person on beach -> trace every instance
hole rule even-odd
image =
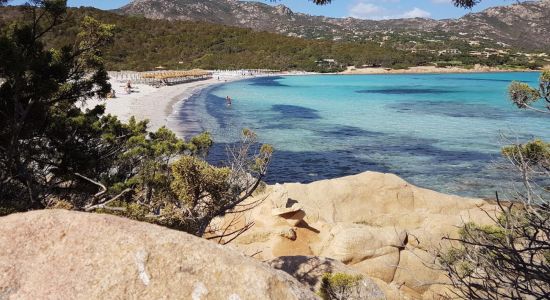
[[[129,79],[126,86],[126,90],[127,94],[130,94],[132,91],[131,81]]]

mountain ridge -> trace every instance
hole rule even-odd
[[[470,13],[460,18],[436,20],[427,18],[419,18],[376,20],[366,20],[349,17],[339,18],[316,16],[295,12],[281,4],[274,6],[259,2],[250,2],[231,0],[136,0],[114,11],[117,13],[127,15],[139,15],[154,19],[200,21],[270,32],[311,39],[326,39],[355,41],[374,40],[389,31],[429,33],[460,37],[466,39],[484,39],[497,43],[502,43],[526,50],[544,50],[550,48],[550,35],[544,34],[550,30],[550,0],[532,1],[517,3],[505,6],[492,7],[477,13]]]

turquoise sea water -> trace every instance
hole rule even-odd
[[[502,139],[503,134],[515,141],[523,141],[537,137],[550,140],[550,120],[545,116],[530,112],[520,111],[507,100],[506,88],[513,79],[536,85],[539,73],[477,73],[473,74],[405,75],[357,75],[351,76],[331,75],[270,77],[235,82],[204,90],[181,106],[176,114],[184,136],[189,136],[205,130],[212,133],[216,144],[208,160],[217,163],[226,159],[224,152],[225,146],[237,141],[241,128],[250,128],[257,132],[262,142],[273,144],[276,150],[267,182],[306,182],[355,174],[368,170],[395,173],[413,184],[443,192],[472,196],[491,197],[495,190],[502,189],[503,179],[507,174],[494,165],[499,159],[499,148],[507,142]],[[225,106],[225,99],[228,95],[234,100],[231,107]]]

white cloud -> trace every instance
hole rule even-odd
[[[417,7],[411,9],[403,12],[396,9],[388,9],[382,6],[376,5],[367,1],[371,0],[361,0],[353,5],[354,6],[349,7],[349,15],[352,17],[361,19],[382,20],[392,19],[411,18],[427,18],[431,16],[430,13]],[[389,3],[389,1],[399,1],[397,0],[377,0],[381,2]],[[440,0],[433,0],[436,1],[442,1]]]
[[[431,16],[432,15],[428,12],[419,8],[415,7],[412,10],[405,12],[401,15],[403,19],[404,18],[427,18]]]
[[[450,0],[431,0],[432,3],[437,4],[450,4],[453,2]]]
[[[349,11],[350,15],[351,16],[357,18],[365,19],[376,18],[376,16],[384,12],[384,8],[380,7],[371,3],[359,2],[352,6]]]

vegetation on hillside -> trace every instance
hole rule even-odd
[[[273,33],[263,32],[202,22],[159,20],[148,19],[140,16],[126,16],[90,8],[69,9],[64,22],[45,37],[45,42],[48,47],[58,48],[72,42],[78,32],[78,26],[85,16],[90,16],[102,22],[115,25],[115,39],[103,52],[106,67],[110,70],[151,70],[158,66],[174,69],[202,68],[207,69],[257,69],[300,70],[326,72],[343,70],[347,66],[373,65],[397,69],[420,65],[435,64],[440,67],[457,65],[468,68],[478,64],[494,66],[539,68],[544,61],[540,58],[531,58],[513,53],[493,55],[486,57],[469,55],[470,51],[481,51],[485,48],[495,46],[491,44],[482,44],[473,47],[463,40],[453,40],[451,34],[438,32],[413,35],[408,32],[379,33],[372,41],[338,42],[326,40],[312,40],[289,37]],[[0,24],[5,24],[4,28],[13,21],[22,17],[19,8],[10,7],[1,9]],[[461,55],[439,55],[436,51],[451,48],[462,51]],[[334,59],[336,64],[319,63],[324,59]],[[428,40],[441,41],[437,42],[427,42]]]
[[[129,17],[91,8],[69,9],[65,20],[44,38],[48,47],[56,48],[73,42],[79,31],[79,25],[86,16],[92,17],[100,22],[115,25],[115,37],[112,44],[103,49],[103,55],[106,67],[110,70],[149,70],[160,65],[173,69],[201,68],[206,69],[255,69],[259,68],[266,69],[288,70],[292,69],[312,71],[334,71],[348,65],[380,65],[385,67],[422,65],[429,61],[428,57],[380,46],[374,42],[352,43],[339,43],[328,41],[319,41],[288,37],[272,33],[262,32],[201,22],[154,20],[138,17]],[[1,22],[8,24],[13,20],[21,17],[19,8],[2,8]],[[323,59],[333,59],[337,61],[336,65],[326,66],[317,62]]]
[[[426,18],[406,18],[375,20],[351,18],[337,18],[296,13],[284,5],[269,5],[264,1],[194,0],[142,0],[131,2],[114,11],[120,14],[132,16],[142,16],[154,19],[202,21],[229,26],[248,28],[258,31],[265,31],[314,40],[347,41],[353,42],[372,41],[385,44],[389,38],[404,38],[406,42],[419,42],[417,49],[443,50],[440,47],[456,48],[457,42],[470,49],[471,42],[485,45],[481,51],[485,48],[502,50],[523,56],[519,51],[534,54],[538,52],[547,52],[550,47],[550,38],[543,33],[549,30],[549,24],[544,16],[550,15],[550,6],[543,1],[522,1],[518,3],[502,2],[501,6],[488,8],[478,12],[471,13],[459,18],[437,20]],[[442,43],[431,45],[424,43],[437,40]],[[472,51],[479,51],[472,47]]]

